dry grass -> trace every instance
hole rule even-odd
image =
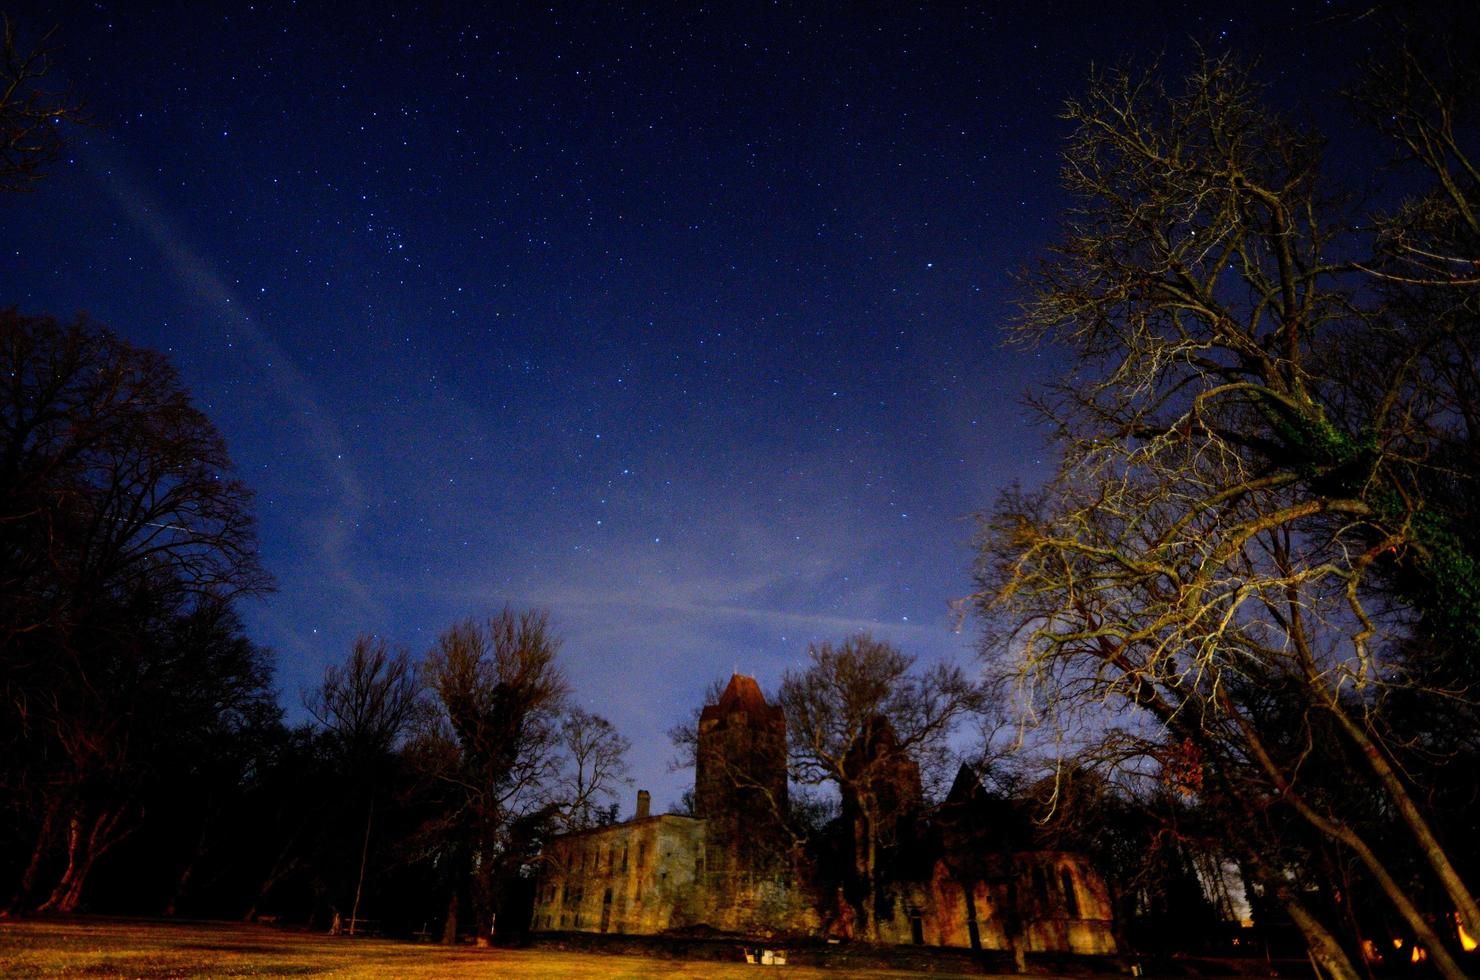
[[[472,978],[629,978],[652,977],[704,980],[724,978],[811,980],[839,975],[808,967],[774,967],[537,950],[454,949],[374,939],[338,937],[237,924],[161,924],[79,919],[0,922],[0,977],[220,977],[435,978],[454,976]],[[883,970],[849,973],[849,977],[898,978],[922,975]]]

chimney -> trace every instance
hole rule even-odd
[[[646,818],[650,815],[650,793],[646,790],[639,790],[637,796],[636,812],[635,819],[640,820]]]

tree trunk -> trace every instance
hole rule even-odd
[[[356,888],[350,916],[349,934],[353,936],[356,930],[364,877],[367,860],[374,806],[374,799],[372,795],[367,811],[367,817],[362,845],[362,851]]]
[[[1244,849],[1246,864],[1263,885],[1272,892],[1297,926],[1305,940],[1313,962],[1325,971],[1327,980],[1362,980],[1343,948],[1331,933],[1303,904],[1284,876],[1277,871],[1270,874],[1252,849]]]
[[[197,837],[195,845],[185,865],[177,879],[174,891],[162,914],[167,917],[173,917],[176,913],[179,904],[186,894],[192,880],[195,868],[206,849],[208,839],[209,819],[202,827]]]
[[[291,853],[297,839],[299,831],[295,830],[278,854],[272,866],[260,885],[257,893],[248,909],[241,920],[250,923],[257,918],[259,906],[278,882],[297,867],[298,861]]]
[[[48,802],[43,812],[42,821],[28,862],[21,875],[14,894],[8,906],[0,914],[2,916],[22,909],[34,889],[36,877],[53,835],[59,805],[54,798]]]
[[[1414,837],[1420,851],[1454,904],[1462,922],[1471,934],[1480,936],[1480,904],[1464,883],[1400,777],[1366,726],[1354,720],[1339,701],[1339,691],[1333,691],[1326,683],[1309,646],[1298,597],[1292,593],[1290,606],[1291,632],[1308,685],[1320,694],[1323,705],[1366,762]]]
[[[854,856],[855,870],[862,886],[862,934],[865,942],[878,943],[877,920],[877,899],[875,874],[877,861],[875,823],[865,801],[865,793],[861,791],[858,795],[859,812],[854,822],[855,839],[854,844]]]
[[[47,899],[38,907],[36,911],[53,911],[67,890],[77,865],[81,834],[79,818],[74,814],[67,820],[66,841],[66,865],[60,878]]]
[[[1384,788],[1417,841],[1419,849],[1455,905],[1466,931],[1473,935],[1480,935],[1480,905],[1460,877],[1428,823],[1424,818],[1398,775],[1364,727],[1356,723],[1338,703],[1329,705],[1340,726],[1352,740]]]
[[[69,881],[65,882],[65,891],[61,892],[59,900],[55,902],[54,910],[64,914],[73,914],[77,911],[85,882],[95,862],[97,855],[89,850],[82,857]]]
[[[1427,948],[1435,968],[1449,980],[1463,980],[1466,976],[1434,929],[1363,838],[1351,827],[1334,818],[1321,815],[1305,801],[1264,747],[1262,741],[1240,715],[1236,716],[1254,756],[1278,789],[1282,800],[1290,804],[1309,825],[1329,839],[1350,849],[1373,876],[1420,943]]]
[[[1282,898],[1285,907],[1305,938],[1311,957],[1324,971],[1328,980],[1362,980],[1343,949],[1330,932],[1325,929],[1292,894]],[[1287,894],[1289,888],[1282,888]]]
[[[459,895],[455,886],[449,900],[446,918],[443,931],[442,941],[443,945],[452,945],[456,943],[458,924],[458,917]]]
[[[82,819],[74,815],[69,821],[67,866],[49,898],[37,910],[71,914],[77,910],[86,880],[97,859],[131,832],[133,828],[120,830],[127,808],[118,807],[104,810],[94,817],[85,837],[82,833]]]

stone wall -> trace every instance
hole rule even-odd
[[[705,821],[672,814],[633,820],[625,823],[564,836],[549,844],[537,890],[532,928],[536,931],[574,931],[649,934],[692,924],[694,910],[703,906],[700,883],[705,851]]]
[[[820,929],[820,921],[814,902],[796,883],[792,874],[778,871],[767,872],[721,871],[705,876],[702,905],[699,914],[704,924],[723,931],[760,937],[816,935]]]
[[[1101,878],[1081,855],[1066,852],[1036,851],[1003,855],[998,862],[972,862],[973,871],[965,875],[946,858],[936,862],[929,882],[905,882],[895,887],[893,914],[879,921],[880,940],[887,943],[935,945],[990,950],[1012,950],[1016,944],[1027,952],[1068,952],[1093,955],[1112,954],[1116,951],[1109,894]]]

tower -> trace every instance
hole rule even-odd
[[[716,704],[703,707],[698,728],[695,783],[695,815],[709,821],[709,870],[756,870],[775,861],[784,850],[782,819],[787,810],[786,728],[782,708],[768,704],[754,678],[735,673]]]

